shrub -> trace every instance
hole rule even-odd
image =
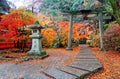
[[[43,38],[42,39],[42,43],[43,47],[51,47],[53,45],[53,41],[56,35],[55,31],[53,29],[49,28],[45,29],[43,29],[42,32]]]
[[[112,26],[106,30],[105,31],[103,34],[104,44],[104,46],[106,50],[111,50],[109,49],[115,50],[117,46],[118,48],[120,45],[120,26]]]
[[[95,47],[100,47],[100,35],[98,33],[92,40],[92,46]]]
[[[92,42],[93,41],[89,39],[85,42],[90,46]]]

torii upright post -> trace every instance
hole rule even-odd
[[[103,16],[101,11],[98,16],[99,18],[99,25],[100,37],[100,49],[103,49]]]
[[[96,16],[94,17],[87,18],[90,20],[94,20],[92,19],[100,21],[99,22],[99,26],[100,38],[100,49],[103,49],[104,48],[103,41],[103,20],[106,20],[111,19],[111,16],[106,16],[102,14],[104,13],[100,12],[99,13],[97,17]]]
[[[70,22],[69,26],[68,39],[68,45],[66,49],[67,50],[72,50],[72,28],[73,22],[72,24],[73,20],[73,14],[71,14],[70,17]]]

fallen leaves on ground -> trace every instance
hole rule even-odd
[[[100,51],[99,49],[95,48],[90,48],[95,56],[96,56],[98,60],[99,60],[103,67],[101,70],[94,74],[90,74],[87,78],[88,79],[120,79],[120,53],[119,53],[115,51]],[[43,49],[46,50],[47,54],[51,55],[50,56],[44,59],[38,59],[26,61],[26,62],[30,62],[31,63],[32,61],[32,64],[40,63],[43,70],[44,69],[52,66],[53,67],[58,67],[63,66],[69,64],[71,64],[75,58],[80,48],[79,46],[77,47],[73,47],[73,50],[71,51],[66,51],[66,49],[64,48],[55,48]],[[25,52],[21,53],[17,53],[11,52],[13,53],[5,53],[0,55],[3,56],[17,56],[21,57],[22,56],[26,56],[26,53]],[[20,59],[12,59],[10,60],[0,60],[0,63],[11,62],[9,63],[14,63]]]
[[[54,67],[64,66],[68,64],[71,64],[75,58],[80,48],[78,45],[77,47],[73,47],[73,50],[67,51],[66,48],[50,48],[48,49],[44,48],[44,49],[47,53],[49,56],[49,57],[44,58],[46,59],[35,59],[27,61],[24,62],[29,62],[32,63],[30,62],[34,63],[32,64],[41,63],[42,67],[46,67],[46,68],[51,66]],[[0,55],[3,56],[15,56],[19,57],[19,58],[12,58],[9,60],[0,60],[0,63],[7,63],[5,62],[14,63],[21,61],[20,60],[20,57],[24,56],[26,56],[26,52],[20,53],[22,52],[16,52],[18,53],[12,52],[10,53],[5,53]],[[23,61],[22,63],[24,63]]]
[[[14,48],[10,49],[5,49],[1,51],[4,51],[4,53],[1,53],[0,56],[0,63],[7,63],[5,62],[16,63],[14,62],[18,61],[18,59],[24,56],[26,56],[26,52],[11,52],[11,50],[17,50]]]
[[[96,56],[102,65],[103,68],[101,70],[94,74],[91,74],[91,75],[86,78],[88,79],[120,79],[120,53],[119,53],[116,51],[111,51],[113,50],[109,51],[100,51],[99,49],[95,48],[90,48],[95,56]]]

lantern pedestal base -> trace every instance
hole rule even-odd
[[[30,56],[36,56],[40,58],[44,58],[48,56],[49,55],[45,53],[47,52],[43,50],[39,51],[33,50],[31,50],[27,52],[27,55]]]

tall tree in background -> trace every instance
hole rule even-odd
[[[25,8],[32,10],[32,12],[36,15],[39,13],[41,8],[40,7],[42,0],[31,0],[27,1],[29,0],[24,0],[24,2],[28,3],[27,7]]]
[[[120,26],[120,0],[107,0],[107,4],[104,4],[107,11],[112,14]]]

